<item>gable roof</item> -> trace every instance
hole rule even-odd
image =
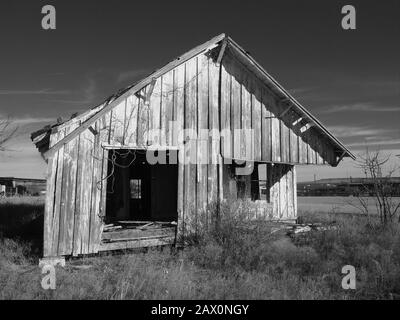
[[[81,133],[90,127],[93,123],[115,107],[129,96],[138,92],[151,83],[157,78],[168,72],[192,58],[200,54],[221,45],[220,53],[218,60],[222,59],[224,52],[227,48],[252,72],[270,89],[285,101],[300,114],[302,118],[306,120],[310,123],[337,148],[339,152],[340,160],[344,157],[350,157],[355,160],[355,156],[332,134],[328,131],[326,127],[307,110],[294,98],[271,76],[250,56],[251,55],[225,34],[221,34],[198,46],[172,61],[160,69],[157,70],[142,80],[126,88],[121,90],[114,95],[110,97],[101,105],[90,110],[86,113],[89,117],[79,126],[51,147],[50,149],[43,153],[44,158],[50,157],[62,146],[72,140]]]

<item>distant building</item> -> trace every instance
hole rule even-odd
[[[311,182],[299,182],[297,185],[297,192],[298,196],[369,196],[373,195],[374,181],[369,178],[351,178],[339,178],[323,179]],[[390,178],[380,178],[390,185],[393,192],[393,196],[400,196],[400,177],[392,177]]]
[[[28,179],[24,178],[4,177],[0,177],[0,196],[12,196],[21,195],[38,196],[44,194],[46,189],[46,180],[42,179]]]

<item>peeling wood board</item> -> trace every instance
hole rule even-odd
[[[185,129],[189,129],[197,131],[197,80],[196,82],[197,74],[197,58],[190,60],[186,63],[185,84]],[[197,173],[195,164],[185,163],[184,173],[185,177],[185,227],[192,227],[196,219],[196,185]],[[196,141],[188,140],[185,145],[185,156],[192,160],[192,161],[197,158],[196,145]]]
[[[173,74],[173,70],[169,71],[169,72],[162,76],[162,86],[161,109],[161,145],[172,145],[172,133],[171,122],[173,119],[173,107],[174,95]]]
[[[100,245],[99,252],[117,250],[121,250],[137,248],[168,245],[173,245],[175,242],[175,236],[171,236],[169,237],[165,237],[158,239],[137,240],[131,241],[126,241],[110,243],[103,243]]]
[[[113,109],[111,125],[112,128],[111,133],[112,131],[111,139],[111,143],[123,145],[125,144],[125,138],[126,132],[125,134],[126,122],[125,124],[126,118],[126,101],[124,100]]]
[[[174,105],[177,111],[176,119],[177,123],[176,126],[177,144],[183,142],[183,132],[185,120],[184,116],[185,114],[184,106],[185,100],[185,90],[184,86],[185,82],[185,65],[181,65],[175,69],[174,82],[174,87],[175,91],[174,98]],[[178,209],[178,225],[177,229],[178,235],[184,235],[184,218],[185,220],[184,211],[184,178],[185,166],[180,159],[178,166],[178,201],[177,205]],[[179,152],[178,157],[184,157],[184,147],[182,144]]]
[[[209,81],[208,85],[209,89],[209,127],[211,131],[215,130],[215,134],[219,134],[219,111],[220,77],[220,67],[215,64],[211,59],[208,60],[209,74]],[[213,134],[211,133],[209,149],[209,160],[211,163],[208,167],[208,205],[216,204],[218,193],[218,163],[220,152],[220,139],[218,137],[213,137]],[[211,210],[211,212],[215,212],[215,210]]]
[[[149,104],[150,112],[150,125],[151,135],[149,136],[149,140],[152,145],[160,145],[161,141],[160,142],[161,119],[161,99],[162,91],[161,93],[162,85],[161,77],[157,79],[154,87],[152,96],[150,98],[150,106]]]
[[[223,157],[227,158],[231,158],[233,154],[232,152],[233,138],[231,135],[231,77],[226,68],[225,58],[224,60],[221,69],[221,105],[221,130],[222,140],[221,144]]]
[[[147,145],[147,138],[149,119],[149,108],[146,104],[145,98],[147,93],[148,87],[144,87],[142,91],[144,97],[138,98],[138,109],[137,130],[137,145],[140,146],[146,147]]]
[[[80,135],[78,159],[78,167],[77,186],[74,233],[74,240],[73,255],[86,254],[88,250],[89,236],[89,215],[91,199],[91,187],[92,175],[87,173],[91,172],[92,163],[91,158],[91,152],[93,141],[93,135],[87,130]]]
[[[52,225],[54,208],[56,179],[57,179],[58,159],[58,153],[55,153],[54,156],[50,157],[48,162],[47,173],[46,198],[45,210],[44,219],[44,234],[43,253],[44,257],[54,256],[54,252],[52,252],[52,235],[53,229]],[[53,137],[56,134],[52,134],[50,138],[50,143],[52,143]]]
[[[53,216],[52,221],[52,237],[51,241],[52,241],[51,249],[53,256],[58,256],[60,229],[60,222],[61,208],[63,204],[62,194],[63,182],[64,177],[63,176],[64,151],[64,146],[57,150],[58,156],[57,173],[57,177],[55,183],[54,206]],[[65,134],[65,129],[56,133],[58,140],[62,139]]]
[[[252,117],[251,92],[250,94],[251,88],[250,75],[244,70],[242,70],[241,89],[241,130],[242,128],[241,136],[241,152],[240,154],[242,159],[250,160],[254,160],[254,157],[252,147],[251,123]]]
[[[103,152],[101,146],[101,142],[100,135],[96,135],[94,138],[93,149],[93,170],[92,185],[91,189],[92,193],[91,198],[90,221],[90,234],[88,250],[89,253],[97,253],[97,248],[100,242],[101,236],[101,230],[103,222],[100,213],[102,178],[103,163],[102,160]],[[96,128],[100,128],[100,123],[98,120],[95,124]]]
[[[61,208],[60,233],[58,251],[58,255],[72,255],[73,237],[74,218],[75,210],[76,180],[78,144],[79,139],[72,140],[64,146],[64,152],[63,175],[64,177],[62,194],[63,204]],[[80,123],[75,123],[65,129],[67,134],[68,133],[75,129]]]
[[[261,90],[259,86],[258,82],[252,79],[252,84],[254,91],[252,95],[252,128],[254,131],[252,142],[252,148],[254,152],[254,161],[262,161],[262,147],[263,149],[262,142],[262,107],[261,100],[262,102],[261,94]]]
[[[241,159],[241,130],[240,132],[241,126],[241,85],[237,79],[232,75],[231,96],[231,126],[233,138],[233,154],[235,159]]]
[[[207,167],[208,159],[208,116],[209,118],[208,111],[209,96],[208,85],[208,58],[204,55],[199,55],[197,59],[197,75],[198,73],[197,82],[198,99],[197,116],[197,174],[198,178],[197,189],[197,210],[206,213],[207,205],[208,200],[207,193],[208,165]]]

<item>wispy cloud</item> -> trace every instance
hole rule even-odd
[[[93,78],[88,78],[88,82],[83,91],[84,99],[87,103],[91,103],[95,100],[96,96],[96,88],[97,90],[96,80]]]
[[[49,89],[45,88],[47,89],[29,90],[14,90],[4,89],[0,90],[0,95],[65,95],[70,93],[70,91],[68,90],[55,90]]]
[[[372,81],[364,81],[360,82],[360,85],[365,87],[365,88],[377,90],[383,90],[395,93],[399,93],[400,91],[400,80],[393,79],[393,80]]]
[[[76,105],[82,105],[82,108],[85,109],[96,100],[97,96],[97,81],[94,75],[87,75],[83,85],[81,86],[80,90],[71,95],[70,99],[66,98],[60,99],[52,99],[48,101],[50,101],[58,103]],[[78,110],[82,111],[81,109]]]
[[[16,124],[17,125],[33,124],[40,123],[50,123],[55,121],[55,119],[54,118],[44,117],[37,117],[39,118],[33,117],[23,117],[25,118],[20,118],[12,119],[12,122]]]
[[[360,112],[358,111],[367,112],[400,112],[400,106],[391,106],[379,105],[375,103],[371,103],[370,102],[366,103],[357,103],[351,104],[337,105],[329,106],[320,110],[320,113],[329,113],[350,112]]]
[[[356,142],[348,144],[347,145],[347,146],[352,147],[358,147],[377,146],[387,146],[398,145],[400,148],[400,139],[377,139],[374,141],[370,141],[372,140],[361,142]]]
[[[122,72],[119,73],[117,77],[117,81],[118,83],[129,80],[133,81],[139,79],[137,78],[142,77],[148,74],[150,70],[146,69],[132,69],[134,70],[129,70]]]
[[[400,130],[396,129],[384,128],[375,128],[364,126],[353,126],[340,125],[336,126],[330,126],[329,130],[333,132],[336,137],[347,140],[346,146],[351,147],[358,149],[367,147],[371,146],[380,147],[387,150],[387,146],[397,145],[400,144]]]
[[[30,124],[42,123],[49,122],[53,122],[55,118],[47,117],[37,117],[27,114],[17,117],[11,117],[0,113],[0,119],[9,119],[9,121],[13,124],[19,125]]]
[[[319,88],[315,86],[311,86],[313,87],[302,87],[289,89],[288,92],[293,95],[300,95],[306,93],[312,92],[317,90]]]
[[[337,137],[363,137],[366,139],[373,137],[382,136],[386,135],[387,136],[393,134],[397,132],[397,130],[391,129],[374,128],[363,126],[352,126],[339,125],[335,126],[329,126],[329,130],[333,132]]]

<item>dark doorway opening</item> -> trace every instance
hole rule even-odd
[[[113,223],[119,221],[146,221],[150,222],[154,221],[169,222],[177,221],[178,165],[170,163],[170,160],[177,159],[177,151],[156,151],[157,158],[167,160],[162,163],[153,164],[149,164],[146,158],[146,150],[110,150],[109,157],[107,187],[106,223]]]

